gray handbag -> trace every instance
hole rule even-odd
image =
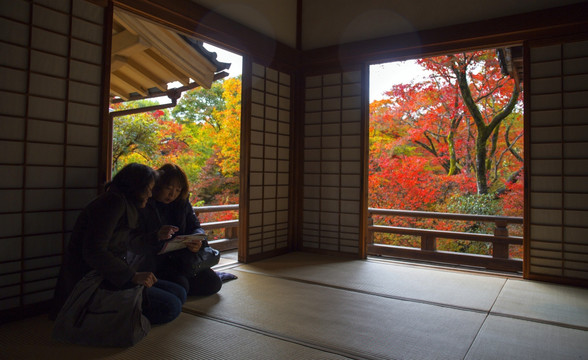
[[[55,322],[53,332],[53,338],[61,341],[83,345],[109,347],[128,347],[135,344],[147,335],[151,327],[149,320],[142,313],[142,299],[144,286],[138,285],[127,289],[113,290],[102,288],[103,278],[93,270],[77,283],[58,315]]]

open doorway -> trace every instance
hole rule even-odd
[[[370,69],[370,121],[369,212],[370,218],[368,254],[385,255],[515,272],[522,272],[523,250],[522,246],[524,197],[523,192],[524,149],[523,142],[522,50],[520,45],[374,65]]]
[[[180,166],[188,178],[189,190],[189,199],[212,246],[222,251],[231,252],[230,260],[237,261],[239,214],[239,185],[242,60],[240,56],[161,26],[116,8],[114,12],[111,74],[110,111],[112,122],[112,154],[111,163],[113,175],[128,163],[135,162],[146,164],[156,169],[168,163]]]

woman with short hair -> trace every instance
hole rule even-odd
[[[205,234],[189,200],[189,184],[186,174],[178,165],[166,164],[157,170],[159,176],[153,190],[153,196],[141,212],[139,233],[144,236],[143,243],[150,248],[149,252],[143,249],[142,254],[149,253],[143,256],[135,256],[135,260],[140,263],[139,270],[154,272],[158,278],[169,280],[182,286],[187,291],[188,295],[210,295],[219,291],[222,286],[222,282],[216,272],[211,269],[202,270],[196,276],[188,276],[182,272],[176,257],[177,252],[197,252],[201,244],[188,245],[187,248],[159,254],[166,241],[180,235]]]

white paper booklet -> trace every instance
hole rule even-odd
[[[158,254],[162,254],[173,251],[181,249],[186,247],[186,244],[197,243],[203,240],[207,240],[207,234],[198,233],[197,234],[185,235],[179,235],[172,239],[166,242]]]

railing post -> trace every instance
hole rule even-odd
[[[436,237],[429,235],[422,235],[421,238],[421,250],[428,251],[436,251]]]
[[[509,244],[498,243],[494,242],[493,245],[493,253],[492,251],[493,258],[505,259],[509,259]],[[508,225],[506,221],[496,221],[495,224],[494,235],[502,237],[508,237],[508,230],[507,225]]]
[[[495,225],[494,234],[495,236],[499,236],[508,237],[508,230],[507,225],[508,225],[506,221],[502,221],[498,220],[499,221],[495,221]]]
[[[367,223],[368,227],[367,232],[367,244],[365,245],[373,245],[374,243],[374,233],[372,229],[371,231],[371,226],[373,226],[374,220],[373,222],[372,214],[368,212],[368,216]]]
[[[237,228],[235,227],[228,227],[230,228],[225,228],[225,238],[229,239],[233,239],[237,238]]]

